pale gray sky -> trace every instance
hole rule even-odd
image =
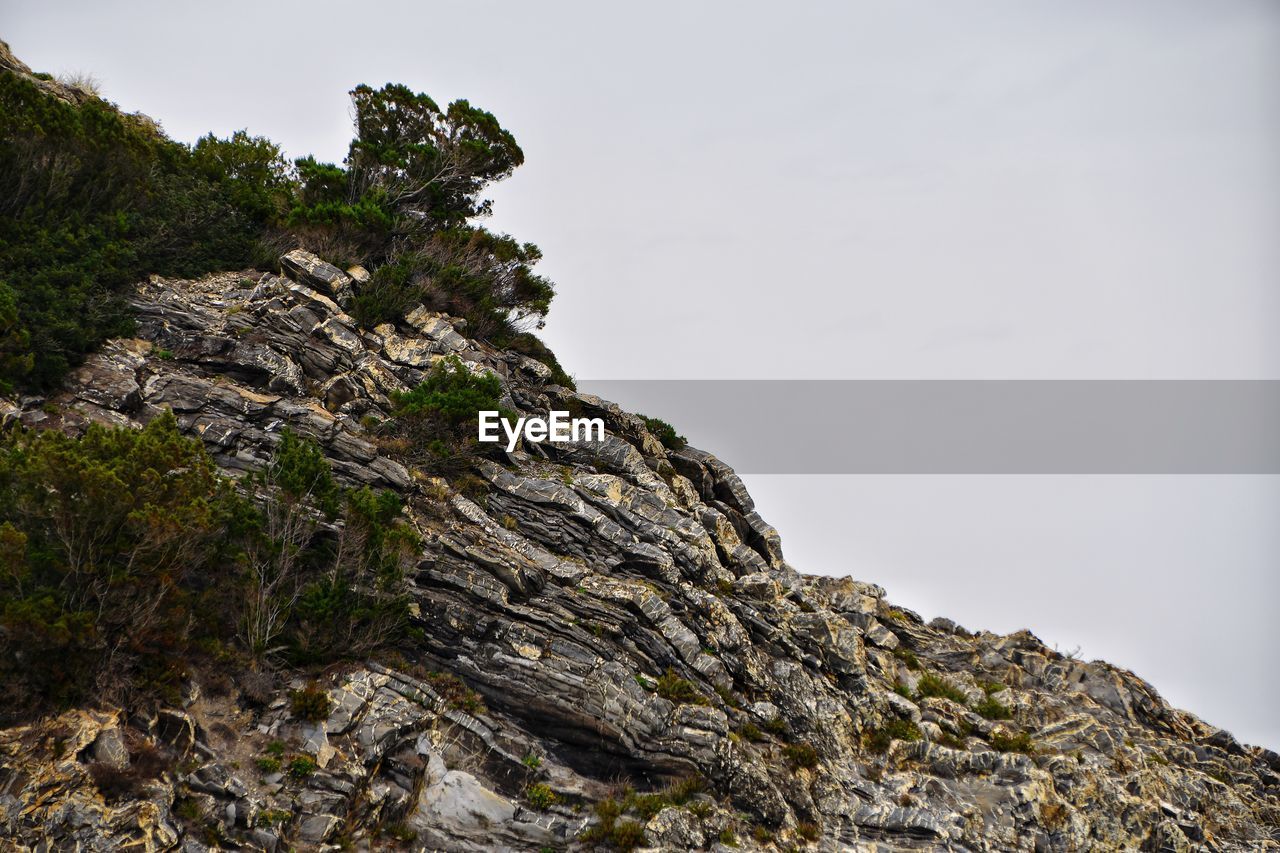
[[[589,378],[1280,378],[1280,5],[1269,1],[1011,2],[667,3],[542,2],[63,3],[5,0],[0,35],[36,70],[94,72],[108,97],[157,118],[179,140],[246,127],[281,142],[290,153],[341,159],[351,134],[346,92],[357,83],[403,82],[442,101],[464,96],[496,114],[524,146],[529,162],[493,194],[497,212],[490,226],[540,244],[559,293],[545,335],[572,373]],[[881,583],[903,604],[977,628],[1030,628],[1057,642],[1135,669],[1175,702],[1251,740],[1280,749],[1280,687],[1269,677],[1280,632],[1270,608],[1280,597],[1280,484],[1275,477],[751,477],[747,480],[800,570],[850,573]],[[694,437],[714,451],[715,435]]]

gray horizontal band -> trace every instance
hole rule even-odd
[[[1280,381],[1272,380],[957,380],[594,380],[581,382],[581,389],[637,411],[669,421],[695,445],[710,450],[743,473],[1063,474],[1280,474]]]

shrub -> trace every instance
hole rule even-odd
[[[962,705],[967,705],[967,697],[963,691],[944,679],[931,673],[927,673],[918,680],[917,691],[921,697],[939,697],[948,699]]]
[[[672,806],[685,806],[705,788],[705,782],[699,777],[693,776],[677,780],[658,792],[643,794],[630,793],[622,804],[622,811],[633,811],[646,821],[650,820],[665,808]]]
[[[91,762],[87,768],[96,788],[108,802],[116,802],[137,797],[141,789],[141,781],[136,773],[130,768],[119,768],[103,762]]]
[[[637,822],[629,821],[620,821],[613,826],[609,834],[608,839],[612,846],[619,851],[632,851],[639,847],[644,846],[646,842],[643,826]]]
[[[525,798],[534,809],[545,810],[559,802],[559,797],[548,785],[541,783],[534,783],[525,788]]]
[[[709,704],[707,698],[701,694],[691,682],[678,676],[672,668],[668,667],[664,674],[658,678],[656,689],[658,695],[677,704],[684,704],[705,705]]]
[[[637,415],[645,424],[647,430],[667,448],[671,450],[680,450],[687,445],[686,439],[677,433],[674,427],[665,421],[644,415]]]
[[[254,760],[256,766],[263,774],[272,774],[278,772],[281,767],[281,762],[279,758],[272,756],[261,756]]]
[[[316,761],[311,756],[305,755],[299,755],[290,759],[287,766],[287,771],[290,777],[297,779],[305,779],[314,773],[318,768]]]
[[[789,729],[785,719],[780,714],[764,722],[764,726],[765,730],[772,734],[779,736],[785,735]]]
[[[0,693],[5,700],[0,719],[79,702],[91,694],[108,701],[125,699],[133,691],[151,692],[173,688],[193,650],[193,633],[203,629],[202,619],[217,619],[195,605],[211,586],[230,581],[224,567],[230,558],[224,511],[231,494],[199,442],[181,437],[172,414],[166,412],[141,430],[90,427],[80,439],[54,431],[35,433],[13,429],[0,436],[0,670]]]
[[[440,694],[445,702],[451,707],[472,714],[483,712],[485,708],[482,698],[478,693],[470,689],[462,679],[451,673],[429,672],[423,674],[423,678]]]
[[[93,762],[88,765],[88,771],[95,785],[106,800],[113,802],[139,797],[146,782],[160,778],[172,765],[172,757],[149,743],[143,743],[131,756],[130,765],[120,768],[101,762]]]
[[[997,701],[992,696],[988,695],[979,703],[974,708],[975,711],[986,719],[995,720],[1004,720],[1011,719],[1013,715],[1011,709]]]
[[[991,746],[996,750],[1002,752],[1018,752],[1030,755],[1034,753],[1035,749],[1033,742],[1029,734],[1025,732],[1009,733],[997,728],[990,735],[988,739]]]
[[[609,798],[596,803],[595,810],[597,817],[597,823],[579,835],[579,840],[588,843],[596,842],[607,844],[620,851],[630,851],[645,844],[643,825],[633,821],[619,821],[623,808],[615,799]]]
[[[62,101],[17,72],[0,72],[0,112],[6,119],[0,142],[0,280],[13,296],[11,312],[0,304],[0,388],[48,389],[106,338],[129,333],[132,321],[122,293],[150,273],[196,277],[208,272],[270,263],[271,244],[303,245],[337,262],[361,262],[374,272],[372,282],[358,294],[352,311],[365,324],[396,319],[418,301],[470,318],[473,334],[534,351],[541,345],[519,337],[527,324],[541,324],[555,291],[551,282],[532,271],[541,256],[537,247],[471,224],[470,220],[491,210],[479,193],[524,162],[518,144],[492,115],[460,100],[441,110],[429,97],[400,86],[354,88],[356,131],[344,167],[304,157],[289,165],[274,142],[240,131],[223,140],[208,134],[189,147],[166,138],[151,119],[125,114],[93,94],[77,104]],[[533,355],[549,364],[560,384],[571,384],[548,351]]]
[[[332,703],[326,691],[314,682],[300,689],[290,692],[290,707],[292,716],[296,719],[309,722],[319,722],[327,719],[330,713]]]
[[[893,650],[893,655],[900,660],[911,670],[920,670],[921,664],[912,650],[900,645]]]
[[[422,382],[409,392],[393,395],[394,418],[380,427],[381,434],[394,436],[403,443],[402,454],[412,465],[459,480],[467,477],[476,459],[500,453],[501,444],[483,445],[477,441],[477,417],[480,410],[498,411],[502,416],[514,419],[514,415],[500,405],[503,385],[495,375],[473,373],[456,355],[437,361]]]
[[[242,585],[240,636],[248,650],[256,657],[287,650],[296,663],[316,663],[366,654],[400,637],[407,623],[407,601],[403,594],[403,572],[418,541],[402,518],[400,499],[392,492],[376,493],[367,488],[347,492],[336,484],[322,449],[312,440],[285,430],[268,467],[247,479],[261,500],[261,509],[243,512],[245,581]],[[319,535],[323,520],[341,520],[335,541]]]
[[[783,754],[792,768],[813,768],[817,766],[819,759],[817,752],[812,746],[806,743],[786,744],[783,748]]]
[[[292,812],[284,809],[267,808],[258,813],[258,822],[263,825],[270,827],[283,825],[291,820],[293,816]]]
[[[872,752],[881,753],[886,752],[893,740],[916,741],[922,737],[921,733],[916,724],[908,720],[898,719],[892,719],[879,729],[873,729],[867,734],[866,741],[868,747]]]
[[[394,395],[395,414],[400,417],[431,415],[440,417],[451,426],[470,425],[479,410],[499,410],[502,385],[495,375],[473,373],[457,356],[451,356],[436,363],[425,380],[409,392]]]

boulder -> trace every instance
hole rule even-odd
[[[340,306],[345,306],[353,294],[351,277],[335,266],[324,261],[317,256],[303,249],[296,249],[287,253],[280,258],[281,267],[286,274],[300,284],[313,288],[333,300]]]

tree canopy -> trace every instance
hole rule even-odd
[[[362,264],[373,273],[373,283],[359,295],[353,313],[365,323],[394,322],[417,303],[468,318],[471,333],[502,345],[521,344],[530,326],[540,326],[555,291],[551,282],[532,271],[541,255],[536,246],[488,231],[476,221],[492,212],[483,190],[521,166],[525,157],[514,137],[492,114],[460,99],[442,109],[431,97],[399,84],[354,87],[355,133],[344,164],[330,164],[305,156],[289,162],[274,142],[241,130],[224,139],[209,134],[190,146],[171,140],[146,116],[125,114],[95,95],[65,101],[27,74],[0,71],[0,198],[0,390],[47,390],[107,337],[129,333],[132,322],[122,295],[149,274],[190,277],[227,269],[272,269],[281,250],[302,246],[337,264]],[[564,375],[545,346],[523,343],[527,349]]]

